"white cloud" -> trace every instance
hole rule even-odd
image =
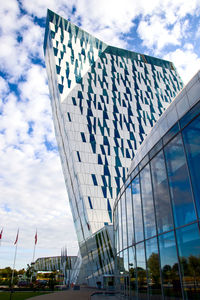
[[[179,45],[180,43],[181,30],[180,29],[181,25],[178,23],[174,24],[173,30],[169,30],[165,21],[159,16],[154,15],[156,16],[151,16],[150,20],[145,20],[141,21],[138,27],[138,33],[140,37],[141,37],[143,41],[143,45],[150,49],[154,48],[156,52],[160,51],[163,47],[170,44],[173,45]]]
[[[196,53],[193,52],[193,48],[190,44],[186,44],[186,47],[183,49],[177,49],[174,51],[167,54],[164,58],[166,59],[174,62],[177,69],[182,79],[185,84],[193,77],[198,70],[200,70],[200,57],[198,57]]]
[[[9,91],[9,87],[7,82],[4,78],[0,76],[0,96],[1,98],[5,96]]]

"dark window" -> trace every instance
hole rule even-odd
[[[187,168],[186,163],[186,158],[185,158],[183,146],[180,133],[165,147],[165,155],[167,167],[171,196],[174,215],[175,224],[177,227],[191,222],[196,218],[195,214],[194,207],[191,190]]]

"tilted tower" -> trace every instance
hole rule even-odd
[[[102,250],[102,258],[100,248],[101,243],[99,233],[104,227],[112,224],[112,210],[114,201],[124,182],[130,165],[137,149],[163,112],[182,87],[182,82],[171,62],[110,46],[101,41],[48,9],[44,44],[44,48],[55,130],[65,180],[74,222],[82,257],[86,266],[88,261],[94,261],[94,252],[98,258],[92,269],[95,274],[95,267],[99,274],[113,271],[109,268]],[[107,244],[112,244],[112,239],[106,230],[107,240]],[[91,250],[90,239],[95,236],[94,242]]]

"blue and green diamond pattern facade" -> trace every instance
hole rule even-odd
[[[44,46],[44,49],[55,129],[67,190],[79,243],[84,241],[106,225],[112,224],[112,212],[114,201],[127,176],[127,172],[136,151],[146,136],[172,100],[182,88],[183,84],[172,63],[167,61],[110,46],[101,41],[48,9]]]

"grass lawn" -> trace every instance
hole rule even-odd
[[[12,297],[11,299],[14,300],[23,300],[33,297],[37,296],[48,293],[46,292],[38,292],[26,291],[24,292],[16,292],[12,293]],[[0,300],[10,300],[10,296],[10,292],[0,292]]]

